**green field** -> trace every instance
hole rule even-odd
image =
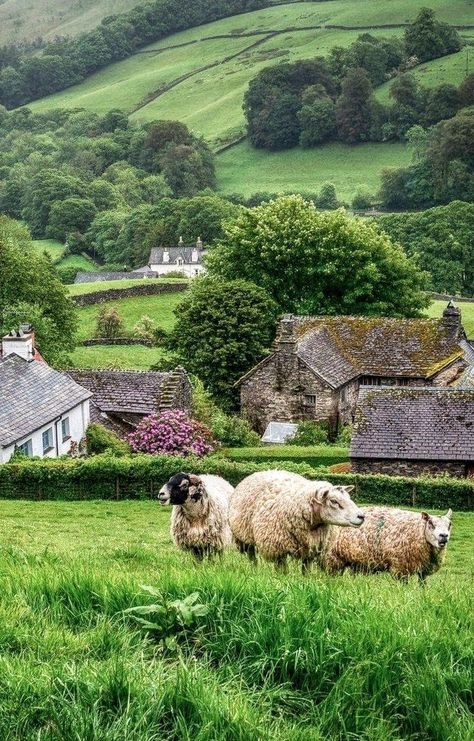
[[[149,347],[141,345],[125,346],[113,346],[100,345],[96,346],[79,346],[69,355],[71,364],[71,367],[80,368],[130,369],[135,370],[149,370],[151,366],[160,362],[165,357],[165,353],[160,347]]]
[[[217,155],[218,189],[224,193],[241,193],[246,196],[259,191],[266,191],[275,193],[297,191],[316,192],[324,182],[330,182],[336,185],[338,199],[349,202],[358,188],[368,188],[371,193],[376,193],[380,184],[380,172],[385,167],[394,167],[406,165],[410,160],[410,154],[406,146],[400,143],[386,144],[367,144],[352,146],[336,143],[308,150],[297,148],[280,152],[269,152],[254,149],[245,141]]]
[[[224,449],[221,454],[235,461],[253,461],[258,463],[263,462],[271,464],[278,461],[291,461],[297,463],[307,463],[313,467],[328,466],[348,461],[348,448],[334,445],[300,446],[288,444],[284,445],[264,445],[260,447]]]
[[[349,45],[364,29],[386,35],[403,33],[403,24],[415,16],[423,1],[392,0],[384,5],[374,4],[368,0],[328,0],[316,3],[301,2],[273,7],[221,20],[175,34],[143,49],[130,58],[114,64],[91,76],[81,84],[31,104],[32,110],[44,110],[54,107],[82,107],[100,112],[116,107],[122,108],[141,121],[159,118],[180,119],[215,144],[241,134],[244,127],[242,100],[249,81],[262,68],[283,60],[290,61],[326,54],[334,45]],[[471,22],[472,3],[468,0],[458,0],[451,4],[443,0],[436,0],[430,3],[441,19],[461,24]],[[401,24],[399,28],[376,30],[373,24]],[[327,29],[327,24],[354,26],[346,29]]]
[[[25,0],[4,0],[0,4],[0,44],[7,44],[26,39],[33,40],[40,36],[46,39],[52,39],[56,36],[73,36],[83,31],[87,31],[96,27],[103,17],[128,10],[138,4],[141,0],[71,0]]]
[[[97,270],[98,266],[92,259],[87,257],[83,255],[72,254],[65,257],[57,264],[57,267],[75,267],[79,271],[84,271],[88,272]]]
[[[41,240],[32,240],[33,247],[35,251],[39,254],[43,254],[45,252],[49,255],[54,262],[59,261],[63,255],[65,247],[62,243],[56,240],[52,239],[43,239]]]
[[[474,301],[472,302],[459,302],[457,305],[461,312],[463,325],[465,329],[466,333],[469,338],[474,338]],[[441,315],[446,306],[446,301],[434,301],[426,311],[427,315],[434,318],[443,316]]]
[[[399,741],[403,739],[465,741],[473,737],[472,700],[473,567],[472,514],[456,514],[445,566],[422,590],[414,580],[405,586],[384,575],[327,578],[315,569],[304,579],[295,564],[287,575],[277,575],[269,564],[252,567],[236,552],[227,553],[222,562],[197,566],[170,543],[168,512],[155,502],[49,502],[3,501],[1,510],[0,545],[2,557],[0,604],[0,738],[9,740],[88,741],[335,741]],[[147,637],[124,611],[131,606],[181,599],[194,592],[207,611],[192,627],[180,632],[166,650],[152,637]],[[159,588],[159,598],[142,592],[140,584]]]
[[[140,279],[127,279],[104,281],[97,281],[89,283],[82,283],[69,285],[68,288],[69,295],[74,296],[82,295],[99,291],[110,289],[123,289],[138,285],[143,285],[149,279]],[[162,283],[166,284],[173,283],[186,283],[187,279],[184,277],[177,278],[169,277],[150,279],[155,283]]]

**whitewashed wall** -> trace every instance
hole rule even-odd
[[[90,420],[90,408],[89,401],[86,400],[61,416],[58,421],[52,421],[19,440],[13,445],[3,448],[0,445],[0,463],[4,463],[8,461],[13,454],[16,446],[18,446],[30,439],[32,440],[32,455],[36,456],[53,458],[57,457],[56,438],[58,434],[58,448],[59,456],[68,453],[72,441],[78,442],[84,437],[86,429]],[[43,450],[42,433],[49,429],[52,426],[53,432],[52,448],[43,456]],[[69,430],[70,438],[62,442],[61,420],[67,417],[69,418]]]
[[[206,269],[202,265],[189,263],[189,264],[178,265],[175,263],[170,263],[168,264],[150,264],[151,270],[156,272],[161,275],[178,272],[182,273],[187,277],[192,278],[199,274],[203,273]]]

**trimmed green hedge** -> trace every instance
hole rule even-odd
[[[139,455],[116,458],[104,454],[86,459],[28,460],[0,465],[0,498],[68,500],[144,498],[154,497],[164,482],[172,475],[180,471],[221,475],[235,485],[246,476],[256,471],[269,469],[268,463],[234,462],[219,456],[212,456],[202,459]],[[334,483],[355,485],[354,497],[360,502],[441,509],[451,508],[460,511],[474,510],[474,484],[466,480],[441,477],[432,479],[424,478],[406,478],[375,475],[347,474],[333,474],[322,468],[317,469],[305,463],[272,460],[271,467],[289,470],[311,478],[328,480]]]
[[[267,462],[273,465],[274,461],[289,461],[297,463],[306,463],[312,467],[329,466],[338,463],[347,462],[349,458],[348,448],[344,447],[328,445],[299,446],[294,445],[264,445],[266,446],[223,449],[221,455],[238,462],[242,461],[258,463]]]

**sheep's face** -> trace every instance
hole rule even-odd
[[[452,510],[450,508],[445,516],[432,516],[425,512],[420,513],[425,525],[424,533],[426,541],[435,548],[441,550],[445,548],[450,538]]]
[[[353,486],[333,486],[328,483],[326,487],[319,487],[316,493],[315,504],[322,522],[333,525],[358,527],[363,523],[365,516],[361,509],[354,503],[349,494],[353,489]]]
[[[198,476],[184,473],[178,473],[170,478],[168,482],[162,487],[158,495],[160,502],[164,505],[183,505],[188,501],[197,501],[203,496],[204,490],[202,483]]]

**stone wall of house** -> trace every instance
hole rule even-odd
[[[183,291],[189,287],[188,283],[170,283],[168,284],[144,281],[144,283],[126,288],[114,288],[95,291],[91,293],[71,297],[72,301],[78,306],[86,306],[124,298],[165,293],[175,293]]]
[[[318,378],[295,356],[284,358],[274,356],[259,367],[241,386],[241,408],[244,415],[255,429],[262,433],[270,421],[281,421],[294,422],[304,420],[326,421],[335,424],[337,418],[339,394]],[[309,397],[316,396],[315,404]]]
[[[433,377],[432,382],[432,386],[443,387],[449,386],[459,377],[466,368],[468,364],[463,358],[460,358],[447,368],[446,368]]]
[[[466,477],[466,463],[457,461],[434,461],[414,460],[380,459],[351,458],[351,469],[353,473],[370,474],[381,474],[397,476],[412,477],[426,475],[432,476],[447,475],[455,477]]]
[[[356,379],[347,384],[337,391],[338,397],[338,401],[339,423],[345,425],[352,424],[354,417],[358,397],[359,387],[359,381]]]

